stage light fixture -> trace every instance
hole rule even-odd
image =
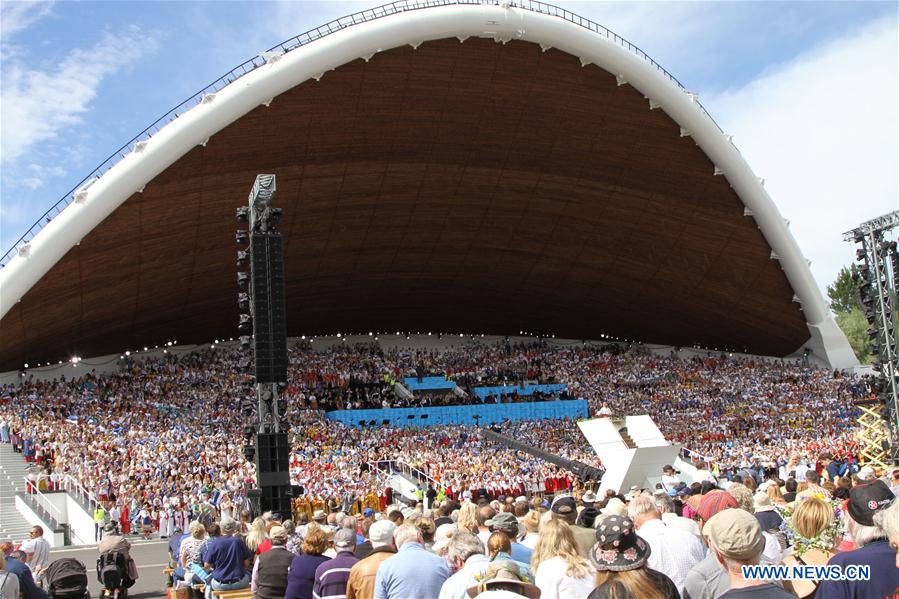
[[[247,289],[249,282],[249,274],[244,272],[237,272],[237,282],[240,289]]]
[[[238,230],[235,235],[235,240],[237,244],[242,245],[246,245],[249,239],[247,230]]]
[[[248,259],[248,252],[243,250],[237,251],[237,256],[236,265],[238,268],[242,268],[246,266]]]

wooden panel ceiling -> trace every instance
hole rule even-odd
[[[182,344],[236,335],[235,208],[244,204],[256,173],[277,174],[276,205],[283,207],[290,335],[379,329],[516,333],[521,329],[571,338],[598,338],[603,333],[649,342],[744,349],[764,355],[786,355],[810,337],[791,287],[752,218],[744,216],[742,202],[690,138],[681,138],[677,125],[630,86],[617,86],[613,76],[566,53],[523,42],[449,39],[382,52],[366,63],[360,59],[298,86],[233,123],[160,174],[72,249],[0,322],[0,370],[16,368],[25,363],[113,353],[177,338]]]

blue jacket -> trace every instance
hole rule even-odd
[[[6,557],[6,571],[16,575],[19,580],[20,588],[20,594],[26,599],[48,599],[47,593],[35,585],[32,573],[28,565],[12,557]]]
[[[312,599],[316,569],[323,563],[329,561],[330,558],[322,555],[316,555],[302,554],[295,557],[292,562],[288,572],[288,585],[285,594],[285,599]]]

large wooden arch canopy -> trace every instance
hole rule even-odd
[[[235,216],[258,172],[277,174],[276,205],[283,208],[290,335],[387,330],[516,334],[522,330],[578,339],[600,339],[603,335],[678,346],[705,346],[781,357],[814,346],[829,363],[846,339],[818,332],[826,323],[819,291],[805,288],[811,276],[784,224],[764,226],[777,208],[747,201],[745,178],[761,189],[732,146],[688,97],[643,59],[562,19],[499,6],[447,6],[379,19],[304,46],[244,77],[176,121],[110,171],[38,235],[27,252],[0,271],[4,315],[0,325],[0,370],[19,368],[25,363],[113,353],[166,341],[199,342],[236,335]],[[490,11],[513,16],[510,31],[521,22],[531,34],[504,35]],[[805,274],[788,264],[800,259]]]

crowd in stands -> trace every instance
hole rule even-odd
[[[291,350],[287,394],[293,444],[291,472],[294,483],[305,487],[309,513],[318,507],[328,509],[381,507],[391,500],[385,483],[387,472],[371,465],[398,459],[428,474],[446,497],[459,499],[506,494],[534,495],[573,488],[572,474],[538,459],[481,439],[475,427],[439,426],[424,428],[351,428],[326,419],[322,407],[351,408],[364,397],[380,397],[391,381],[437,371],[467,387],[532,381],[567,384],[572,397],[588,400],[594,414],[602,408],[614,414],[650,413],[665,434],[694,452],[695,460],[722,477],[749,470],[771,474],[786,468],[792,455],[800,468],[814,467],[818,453],[829,452],[849,467],[856,458],[852,402],[866,393],[862,381],[800,364],[717,357],[685,359],[592,346],[552,346],[545,343],[477,345],[441,350],[384,350],[373,344],[338,346],[318,353],[305,344]],[[35,466],[35,485],[54,485],[68,476],[79,483],[128,530],[149,527],[163,536],[201,514],[234,516],[253,480],[254,468],[241,454],[240,423],[235,413],[241,392],[237,364],[240,352],[219,348],[144,360],[123,359],[118,373],[71,376],[47,383],[26,378],[21,386],[4,388],[0,394],[0,439],[10,441]],[[566,458],[602,467],[571,420],[504,423],[501,430],[524,442]]]

